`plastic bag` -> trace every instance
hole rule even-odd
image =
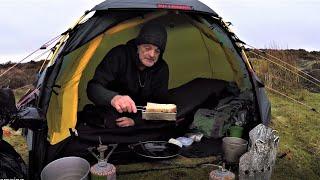
[[[26,179],[27,177],[27,169],[26,165],[20,155],[14,150],[12,146],[5,141],[1,140],[0,141],[0,177],[5,179],[8,178],[15,178]]]

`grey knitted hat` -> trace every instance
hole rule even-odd
[[[163,25],[155,23],[156,22],[152,22],[150,23],[144,24],[140,31],[138,37],[137,35],[136,41],[137,45],[146,44],[152,44],[156,46],[160,49],[162,53],[164,52],[167,40],[167,33],[165,28]]]

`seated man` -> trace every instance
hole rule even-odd
[[[151,23],[147,23],[141,29],[136,39],[131,40],[124,45],[117,46],[110,50],[96,69],[93,79],[89,81],[87,88],[87,93],[88,97],[96,106],[105,107],[105,110],[110,112],[114,111],[117,116],[110,116],[110,121],[114,121],[116,118],[116,125],[120,127],[135,126],[134,116],[137,112],[137,108],[136,105],[144,105],[148,102],[164,102],[168,91],[168,83],[169,73],[168,66],[162,58],[165,49],[167,38],[166,28],[159,24]]]

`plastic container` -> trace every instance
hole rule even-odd
[[[177,145],[182,148],[183,146],[181,142],[173,138],[169,139],[168,143],[169,141],[169,143]]]
[[[191,138],[183,137],[179,137],[175,140],[179,140],[177,141],[181,142],[182,145],[186,147],[190,146],[193,142],[193,139]]]

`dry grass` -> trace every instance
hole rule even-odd
[[[259,55],[253,54],[258,52],[254,52],[251,54],[251,59],[256,59],[253,61],[251,61],[257,74],[260,78],[265,84],[267,86],[271,88],[276,88],[281,91],[286,91],[290,88],[291,89],[299,89],[302,87],[300,82],[302,78],[298,76],[299,72],[298,71],[297,57],[284,51],[272,50],[265,50],[265,53],[257,53]],[[282,62],[276,59],[280,59],[284,62]],[[270,59],[268,60],[264,58]]]
[[[27,85],[32,84],[36,81],[37,77],[37,73],[42,65],[43,61],[38,61],[36,62],[32,61],[27,63],[19,64],[12,69],[3,76],[1,77],[0,82],[0,87],[9,87],[13,89],[19,88]],[[9,68],[15,65],[15,63],[7,62],[9,63],[4,64],[0,64],[0,74],[2,73]]]

